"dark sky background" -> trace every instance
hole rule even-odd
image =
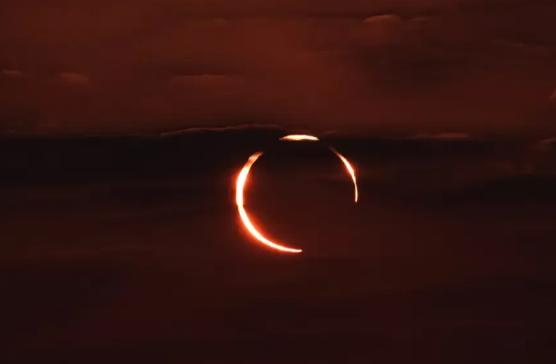
[[[78,0],[74,1],[4,0],[0,6],[0,129],[30,133],[77,133],[162,131],[194,126],[233,125],[252,122],[360,132],[389,130],[413,132],[438,131],[530,133],[556,133],[556,103],[550,101],[556,86],[556,2],[552,0],[340,0],[237,0],[138,0],[133,2],[116,0]]]

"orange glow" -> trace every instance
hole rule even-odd
[[[244,207],[244,189],[248,178],[249,172],[251,167],[262,154],[262,152],[258,152],[251,156],[243,167],[238,176],[236,184],[236,202],[239,214],[244,226],[253,237],[263,244],[269,247],[283,252],[294,253],[299,253],[303,250],[283,246],[272,241],[263,236],[253,224],[250,219]]]
[[[343,163],[347,171],[350,175],[354,185],[354,202],[357,203],[358,201],[358,189],[356,177],[354,168],[352,166],[346,158],[336,150],[334,148],[330,147],[329,147],[341,160]]]
[[[293,141],[317,141],[319,140],[317,137],[309,135],[295,134],[291,134],[293,135],[288,135],[281,138],[280,139],[280,140]]]
[[[248,178],[250,170],[253,165],[262,154],[262,152],[258,152],[251,156],[241,170],[237,178],[236,185],[236,202],[238,209],[239,215],[244,226],[249,233],[257,240],[261,243],[273,249],[284,252],[293,253],[301,253],[302,250],[281,245],[270,240],[262,235],[251,221],[247,212],[244,206],[244,191]],[[338,156],[344,165],[352,180],[354,185],[355,203],[358,203],[358,189],[355,171],[353,167],[347,159],[335,149],[331,147],[328,148]],[[295,141],[318,141],[318,138],[310,135],[293,134],[280,138],[280,140]]]

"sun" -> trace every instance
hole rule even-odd
[[[273,241],[264,236],[260,231],[253,223],[245,207],[245,199],[244,197],[246,184],[249,180],[249,174],[251,169],[254,164],[264,152],[257,152],[249,157],[247,161],[240,171],[237,177],[235,187],[236,189],[235,198],[239,216],[244,227],[254,239],[265,246],[280,252],[291,253],[301,253],[302,250],[284,245]],[[357,204],[359,195],[355,170],[348,160],[334,148],[329,147],[331,151],[339,157],[351,178],[354,185],[354,200]],[[287,141],[320,141],[317,137],[309,135],[293,134],[280,138],[280,140]]]

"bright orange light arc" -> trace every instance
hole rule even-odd
[[[341,160],[343,163],[348,173],[349,173],[354,185],[354,202],[357,203],[358,201],[358,189],[355,171],[354,169],[347,159],[341,154],[338,151],[331,147],[329,147]]]
[[[251,221],[247,212],[244,206],[244,188],[247,181],[250,170],[251,167],[262,154],[262,152],[258,152],[251,156],[243,167],[238,176],[236,184],[236,203],[238,208],[239,214],[244,226],[253,237],[263,244],[273,249],[290,253],[302,253],[301,249],[292,248],[275,243],[263,236],[254,225]]]
[[[311,135],[296,134],[292,134],[283,137],[279,139],[281,140],[290,141],[316,141],[320,140],[316,137]]]
[[[252,155],[245,164],[238,175],[236,183],[236,202],[240,218],[247,231],[258,241],[266,246],[279,251],[290,253],[301,253],[302,250],[278,244],[265,237],[255,226],[252,222],[245,208],[244,190],[247,182],[250,170],[253,165],[263,153],[259,152]],[[359,196],[355,170],[348,160],[336,150],[329,146],[329,149],[340,158],[352,180],[354,185],[355,203],[357,203]],[[309,135],[297,134],[292,134],[280,138],[280,140],[291,141],[320,141],[317,137]]]

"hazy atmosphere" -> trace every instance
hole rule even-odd
[[[556,87],[556,2],[544,0],[470,0],[290,1],[276,0],[208,1],[65,1],[5,0],[0,6],[0,123],[3,130],[29,133],[156,132],[193,126],[232,125],[254,122],[324,129],[356,130],[380,133],[383,129],[413,132],[432,131],[554,133],[555,106],[550,100]]]
[[[0,2],[0,296],[0,364],[251,363],[556,364],[556,263],[556,0],[365,0],[135,0],[4,0]]]

